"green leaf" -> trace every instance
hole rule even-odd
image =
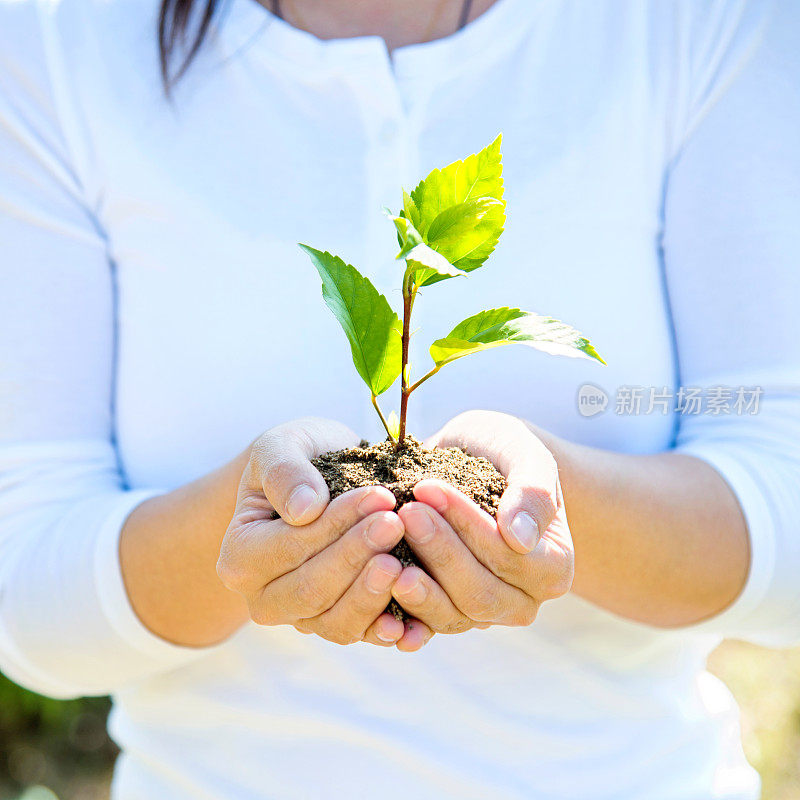
[[[403,210],[402,215],[409,219],[416,228],[419,225],[420,217],[419,211],[410,195],[403,189]]]
[[[426,239],[429,227],[441,212],[453,206],[470,200],[488,197],[503,202],[503,190],[501,146],[502,136],[498,135],[494,141],[478,153],[453,163],[442,169],[435,169],[412,191],[410,196],[404,195],[404,213]]]
[[[407,266],[404,281],[412,282],[419,287],[423,287],[447,278],[465,276],[466,272],[454,266],[442,255],[423,243],[415,247],[406,257]]]
[[[429,227],[426,238],[429,245],[459,269],[469,272],[481,266],[494,250],[502,232],[505,221],[505,204],[491,196],[466,201],[449,207],[437,215]]]
[[[591,358],[605,363],[589,341],[569,325],[552,318],[513,308],[504,307],[480,312],[460,322],[446,337],[436,340],[430,347],[431,357],[438,367],[464,356],[490,348],[516,343],[521,343],[552,354]]]
[[[358,372],[374,395],[380,395],[390,387],[400,374],[402,358],[402,324],[384,296],[377,291],[370,281],[353,267],[334,255],[300,244],[301,248],[309,255],[322,280],[322,292],[324,300],[339,321],[349,340],[354,364]]]
[[[405,286],[412,282],[421,287],[436,280],[465,275],[464,271],[453,266],[446,258],[424,243],[418,231],[407,217],[393,215],[387,210],[387,215],[394,222],[398,235],[398,241],[401,248],[396,258],[405,258],[407,263],[403,284]]]
[[[399,437],[400,421],[396,412],[392,409],[387,418],[387,426],[392,437],[396,439]]]
[[[396,228],[398,237],[398,242],[401,248],[395,259],[405,258],[409,252],[417,246],[425,242],[411,221],[406,216],[395,216],[389,209],[384,209],[385,213],[393,222]]]

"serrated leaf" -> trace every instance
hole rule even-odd
[[[605,363],[589,341],[573,327],[558,320],[513,308],[504,307],[480,312],[460,322],[446,337],[436,340],[430,347],[431,357],[438,367],[464,356],[490,348],[517,343],[525,344],[548,353],[567,356],[592,358]]]
[[[411,196],[403,189],[403,210],[402,215],[409,219],[416,228],[419,223],[420,214]]]
[[[387,215],[393,222],[397,231],[400,250],[396,258],[405,258],[407,266],[404,276],[404,286],[412,282],[419,287],[426,285],[434,278],[438,280],[467,274],[450,264],[445,257],[424,243],[418,231],[407,217],[393,215],[387,211]]]
[[[501,151],[502,134],[498,136],[491,144],[465,159],[454,162],[443,169],[435,169],[413,189],[407,201],[404,195],[404,212],[427,241],[428,229],[436,217],[447,208],[474,199],[489,197],[503,202],[502,156]]]
[[[309,255],[321,278],[323,298],[342,326],[350,344],[353,361],[358,372],[374,395],[380,395],[390,387],[400,374],[402,359],[402,324],[386,299],[367,278],[337,256],[300,244],[301,248]]]
[[[452,264],[462,270],[468,272],[480,267],[493,252],[502,233],[505,220],[505,204],[491,196],[466,201],[449,207],[437,215],[429,227],[426,238],[429,245],[448,260]]]

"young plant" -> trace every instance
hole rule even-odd
[[[478,312],[457,324],[447,335],[434,341],[429,349],[434,366],[414,382],[410,374],[409,351],[412,313],[419,289],[456,277],[462,277],[484,265],[496,246],[504,227],[506,206],[503,196],[501,140],[500,136],[478,153],[431,172],[410,194],[403,192],[403,207],[397,216],[386,210],[395,227],[400,248],[397,258],[406,261],[402,281],[403,312],[402,323],[386,299],[364,275],[338,257],[302,244],[321,277],[323,298],[344,329],[351,347],[354,365],[371,392],[371,400],[391,440],[400,448],[404,443],[409,396],[426,381],[455,359],[490,348],[519,343],[553,354],[593,358],[605,364],[590,342],[571,326],[549,317],[507,306]],[[401,377],[400,418],[393,411],[387,420],[376,400]]]

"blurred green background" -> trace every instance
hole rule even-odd
[[[46,699],[21,689],[0,674],[0,800],[108,800],[108,787],[116,749],[105,734],[105,719],[109,705],[107,700],[95,698],[64,702]],[[744,745],[749,759],[762,775],[764,800],[800,800],[800,649],[773,651],[738,642],[726,642],[713,653],[709,662],[710,669],[727,683],[742,707]]]

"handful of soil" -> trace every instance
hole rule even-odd
[[[330,452],[312,460],[328,485],[331,500],[352,489],[372,485],[383,485],[393,493],[397,500],[397,508],[414,500],[413,486],[425,478],[436,478],[446,481],[464,493],[486,512],[495,518],[500,498],[507,485],[506,479],[486,458],[470,456],[459,448],[428,449],[411,436],[406,436],[403,446],[398,450],[390,440],[371,445],[364,441],[359,447]],[[391,552],[405,566],[413,565],[422,566],[405,540],[401,540]],[[402,622],[410,617],[396,601],[392,600],[386,610]]]

